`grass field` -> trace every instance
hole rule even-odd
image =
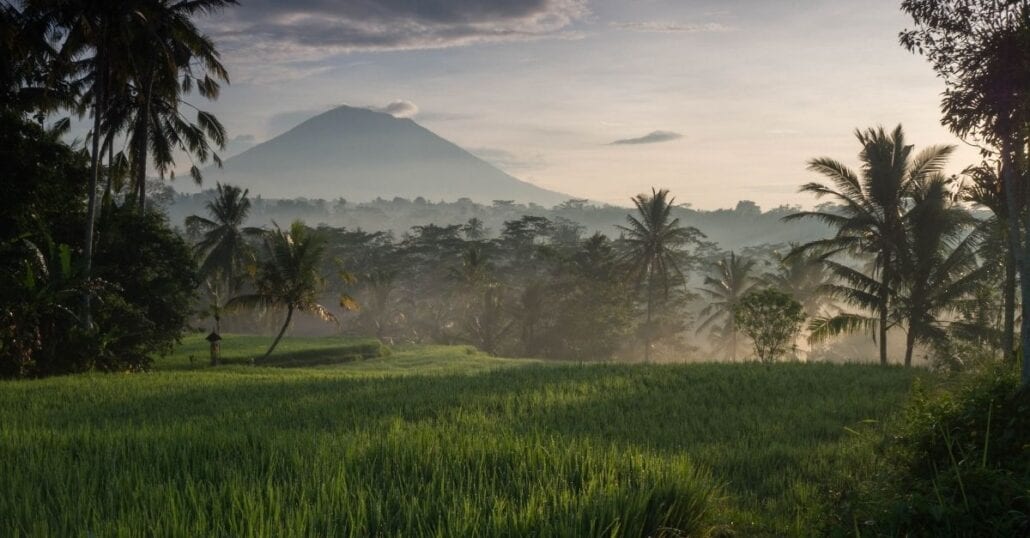
[[[674,528],[695,536],[729,528],[743,535],[811,533],[838,478],[872,462],[848,428],[886,416],[906,399],[915,373],[872,366],[815,364],[588,365],[491,358],[464,347],[400,348],[383,357],[302,368],[233,365],[206,368],[206,342],[192,336],[174,356],[159,360],[155,372],[131,375],[86,375],[0,385],[0,536],[343,536],[347,535],[522,536],[646,536]],[[287,338],[282,355],[341,357],[351,353],[355,340]],[[223,341],[223,355],[233,363],[261,353],[269,339],[237,337]]]

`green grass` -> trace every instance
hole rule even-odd
[[[646,536],[669,526],[697,535],[722,527],[744,534],[807,535],[819,521],[828,494],[840,478],[869,464],[869,455],[846,429],[865,419],[877,419],[898,408],[907,396],[914,372],[870,366],[814,364],[585,365],[491,358],[464,347],[399,348],[389,356],[314,368],[204,367],[195,338],[148,374],[75,376],[35,381],[0,383],[0,501],[0,535],[191,536],[346,535],[527,536]],[[223,355],[253,356],[268,340],[242,337],[223,342]],[[287,338],[284,353],[346,346],[346,340]]]
[[[250,365],[253,360],[265,366],[297,367],[308,366],[335,365],[388,355],[390,351],[376,338],[333,337],[319,338],[283,338],[269,359],[262,359],[273,339],[269,337],[224,334],[221,343],[220,361],[224,364]],[[206,368],[210,362],[210,345],[202,335],[191,335],[185,339],[172,355],[158,360],[155,366],[161,370],[181,370]]]

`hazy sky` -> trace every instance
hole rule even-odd
[[[894,0],[707,1],[703,0],[241,0],[242,5],[203,22],[221,46],[233,80],[218,102],[203,107],[215,111],[237,139],[237,148],[275,136],[309,116],[338,104],[384,107],[414,120],[518,177],[544,187],[595,200],[626,204],[628,197],[653,185],[670,188],[680,201],[706,208],[731,206],[739,199],[751,199],[766,207],[787,203],[812,204],[811,198],[795,194],[797,185],[814,177],[805,170],[806,159],[826,155],[854,162],[857,148],[852,132],[857,127],[903,124],[914,144],[960,143],[939,125],[938,101],[942,86],[926,62],[897,45],[897,33],[909,23]],[[963,145],[951,166],[955,172],[976,160],[976,151]]]

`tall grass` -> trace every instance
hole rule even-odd
[[[0,535],[190,536],[213,535],[645,536],[666,533],[701,535],[722,524],[747,533],[806,534],[829,479],[854,462],[845,427],[863,419],[885,416],[906,397],[912,372],[863,366],[805,365],[558,365],[487,358],[459,348],[426,348],[330,368],[279,369],[242,366],[136,375],[80,376],[0,385]]]

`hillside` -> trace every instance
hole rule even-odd
[[[496,199],[552,205],[568,199],[568,195],[546,190],[511,176],[410,120],[367,109],[341,106],[311,118],[283,134],[253,147],[226,160],[222,169],[211,167],[205,171],[205,178],[212,184],[216,181],[238,184],[263,197],[290,198],[298,196],[329,199],[345,198],[354,201],[366,201],[381,197],[422,197],[432,200],[452,200],[463,197],[486,203]]]

